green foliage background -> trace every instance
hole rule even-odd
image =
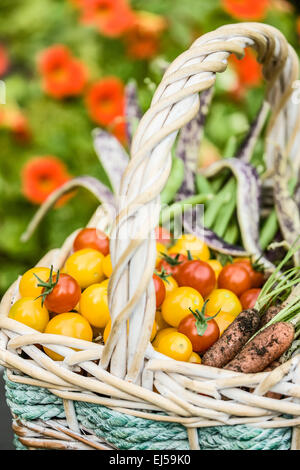
[[[92,145],[91,132],[95,126],[87,115],[83,97],[59,101],[45,95],[42,90],[36,66],[36,55],[45,48],[57,43],[63,43],[71,49],[74,55],[87,65],[91,82],[107,75],[116,75],[126,82],[133,77],[138,82],[141,105],[145,111],[153,94],[145,77],[157,84],[161,77],[155,61],[128,60],[122,40],[106,38],[93,28],[81,25],[78,21],[78,12],[68,0],[0,0],[0,42],[7,48],[11,62],[9,73],[4,77],[7,93],[7,104],[17,104],[28,118],[33,137],[28,144],[18,144],[7,131],[0,129],[0,295],[17,276],[31,266],[49,249],[60,245],[70,232],[86,223],[96,207],[96,201],[83,190],[64,206],[51,212],[29,242],[23,244],[18,240],[37,208],[24,198],[21,191],[21,169],[26,161],[36,155],[55,155],[63,161],[72,175],[90,174],[107,183],[106,177],[99,164]],[[223,11],[219,0],[132,0],[131,5],[136,10],[145,10],[167,17],[168,27],[161,40],[160,56],[169,62],[187,48],[196,37],[221,25],[237,21]],[[219,86],[206,130],[207,136],[223,151],[229,135],[240,132],[240,123],[249,121],[257,110],[262,98],[262,90],[250,90],[242,102],[231,102],[223,89]],[[296,13],[270,10],[264,21],[280,29],[299,53],[299,41],[296,30]],[[234,116],[238,119],[229,119]]]

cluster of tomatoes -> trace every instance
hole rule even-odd
[[[156,350],[177,360],[201,363],[200,355],[210,347],[243,309],[252,307],[255,303],[264,280],[263,274],[254,269],[249,259],[237,259],[223,266],[218,259],[212,259],[209,249],[203,241],[192,235],[185,234],[174,243],[171,234],[163,228],[158,228],[156,232],[157,244],[156,270],[153,276],[156,298],[156,314],[150,340]],[[108,305],[107,289],[112,270],[109,249],[109,239],[105,233],[92,228],[87,228],[80,231],[74,241],[73,249],[62,270],[56,273],[51,269],[44,267],[36,267],[29,270],[22,276],[19,286],[20,297],[11,308],[8,316],[41,332],[62,335],[90,341],[101,334],[105,343],[110,332],[111,323]],[[60,355],[44,347],[45,352],[54,360],[63,360]]]
[[[22,277],[19,284],[20,299],[15,302],[9,311],[9,317],[27,325],[41,332],[67,336],[88,341],[92,341],[107,324],[110,319],[107,296],[108,280],[112,272],[109,250],[109,239],[106,234],[93,228],[87,228],[80,231],[75,239],[72,252],[67,259],[61,272],[55,273],[51,269],[44,267],[35,267],[27,271]],[[62,356],[44,347],[45,352],[54,360],[62,360]]]
[[[211,254],[209,249],[203,241],[190,234],[185,234],[170,247],[158,243],[159,254],[156,267],[157,275],[161,277],[165,287],[165,295],[163,301],[157,305],[156,320],[158,330],[152,342],[153,347],[161,353],[178,360],[201,363],[201,356],[220,336],[241,311],[254,306],[264,281],[263,273],[254,269],[250,260],[246,258],[227,259],[224,267],[218,259],[211,259]]]

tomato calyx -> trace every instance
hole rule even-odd
[[[220,262],[223,267],[227,264],[232,264],[233,262],[233,257],[230,255],[224,254],[222,253],[218,253],[220,254],[217,254],[216,259]]]
[[[260,264],[260,259],[262,255],[258,258],[259,259],[252,261],[254,260],[250,259],[251,266],[254,271],[264,273],[265,271],[264,265],[261,262]]]
[[[180,254],[179,253],[174,257],[172,257],[165,253],[161,252],[160,251],[160,256],[161,254],[163,260],[167,262],[170,266],[177,266],[182,264],[183,262],[184,261],[179,261]]]
[[[34,300],[36,300],[41,297],[42,299],[42,306],[43,306],[47,296],[51,293],[57,284],[59,280],[59,276],[60,274],[59,269],[57,272],[55,281],[53,281],[53,265],[51,265],[49,277],[49,280],[46,282],[41,279],[34,273],[34,275],[39,282],[36,286],[41,287],[44,289],[42,293]]]
[[[204,303],[202,307],[201,311],[197,309],[193,310],[190,306],[189,309],[190,311],[196,320],[195,325],[199,336],[203,336],[207,328],[207,323],[215,318],[220,312],[220,310],[214,315],[213,316],[209,316],[205,315],[206,306],[209,300],[208,298]]]
[[[159,277],[164,281],[165,281],[169,284],[168,276],[169,278],[171,275],[172,274],[168,274],[166,270],[162,267],[160,272],[159,272],[155,270],[155,274]]]

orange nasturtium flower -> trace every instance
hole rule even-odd
[[[262,20],[265,16],[268,9],[270,5],[270,0],[221,0],[222,5],[224,10],[233,17],[239,20]]]
[[[3,47],[5,46],[0,45],[0,76],[3,76],[7,71],[10,65],[8,55],[6,49]]]
[[[25,197],[32,202],[38,204],[43,203],[52,192],[61,186],[70,179],[70,177],[64,164],[58,159],[52,156],[44,156],[42,157],[34,157],[27,162],[23,168],[22,173],[22,190]],[[61,205],[62,202],[66,202],[63,196],[57,205]]]
[[[86,0],[79,5],[82,13],[81,19],[82,23],[95,26],[99,31],[102,34],[109,37],[117,37],[121,35],[133,25],[134,19],[134,13],[126,0]]]
[[[116,77],[106,77],[93,84],[88,93],[86,98],[86,102],[89,113],[93,121],[103,126],[108,126],[110,131],[116,135],[121,141],[125,141],[125,118],[124,120],[125,103],[124,86],[121,80]]]
[[[240,60],[234,55],[231,56],[231,62],[238,75],[239,81],[242,86],[251,87],[260,85],[262,78],[262,74],[261,65],[257,61],[255,54],[251,49],[247,48],[245,51],[245,55],[243,59]]]
[[[124,116],[115,119],[109,127],[108,125],[108,129],[123,145],[127,145],[127,138],[126,129],[125,118]]]
[[[78,60],[73,58],[69,50],[66,46],[58,44],[48,48],[43,51],[40,56],[38,66],[43,79],[43,88],[47,94],[59,99],[68,96],[74,96],[81,93],[86,84],[87,78],[87,72],[83,63]]]
[[[128,55],[136,59],[150,59],[158,53],[159,45],[159,40],[161,33],[165,30],[167,25],[166,21],[164,17],[148,12],[140,11],[135,13],[135,20],[133,25],[125,35],[125,39]]]

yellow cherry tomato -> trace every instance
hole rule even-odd
[[[205,243],[201,240],[195,236],[191,234],[183,234],[181,238],[177,240],[175,244],[169,250],[169,254],[176,253],[180,253],[186,255],[189,250],[192,256],[193,257],[205,261],[207,261],[210,257],[210,253],[209,249]]]
[[[187,362],[201,364],[201,358],[196,352],[192,352],[192,353],[189,358]]]
[[[235,318],[242,310],[242,306],[238,297],[234,293],[229,290],[225,289],[214,289],[208,297],[209,300],[206,305],[206,314],[209,316],[215,315],[219,310],[219,313],[231,313]]]
[[[228,326],[233,322],[236,317],[237,316],[230,312],[220,312],[214,319],[218,325],[220,332],[220,336],[221,336]]]
[[[233,259],[233,263],[238,262],[243,262],[247,261],[251,262],[251,258],[247,257],[238,257]],[[230,264],[229,262],[228,264]]]
[[[100,328],[104,328],[110,320],[110,316],[108,304],[108,298],[107,294],[108,284],[108,279],[100,283],[94,284],[85,289],[82,294],[80,299],[79,306],[80,313],[85,317],[92,326]]]
[[[108,288],[109,280],[110,279],[105,279],[105,280],[101,282],[101,285],[106,287],[107,288]]]
[[[40,332],[44,332],[45,329],[49,320],[49,315],[48,311],[45,306],[42,306],[41,299],[37,299],[30,297],[23,297],[16,301],[11,308],[8,316],[13,319],[30,327]]]
[[[39,277],[42,281],[47,282],[49,278],[50,273],[50,269],[45,267],[34,267],[25,272],[22,277],[20,281],[19,288],[20,295],[23,297],[31,297],[36,298],[42,293],[43,287],[38,287],[39,282],[35,275]]]
[[[111,275],[113,270],[111,261],[111,257],[109,253],[108,255],[104,257],[103,262],[103,266],[102,264],[104,274],[108,279]]]
[[[169,326],[165,321],[162,316],[162,315],[161,311],[157,310],[155,316],[155,320],[159,331],[160,330],[161,330],[168,327]]]
[[[166,290],[166,296],[179,286],[178,285],[177,281],[171,276],[168,276],[165,280],[164,278],[163,280]]]
[[[211,259],[213,260],[208,260],[207,263],[211,266],[215,273],[216,279],[218,279],[218,277],[223,268],[222,264],[217,260],[215,259]]]
[[[180,287],[175,289],[170,293],[166,297],[162,305],[161,309],[163,318],[169,324],[174,327],[178,327],[178,326],[182,319],[191,313],[189,309],[190,308],[194,310],[197,309],[201,309],[203,305],[203,299],[200,293],[194,289],[190,287]]]
[[[53,317],[48,324],[45,330],[45,333],[50,334],[62,335],[87,341],[92,341],[93,336],[93,332],[91,327],[87,320],[77,313],[71,312],[59,314]],[[45,347],[44,348],[45,353],[54,360],[63,360],[62,356],[56,353]]]
[[[166,246],[159,242],[156,243],[157,254],[156,263],[156,267],[161,262],[163,258],[161,253],[167,254],[168,252]]]
[[[159,342],[157,349],[160,353],[179,361],[187,361],[192,353],[192,344],[188,337],[178,332],[171,332],[165,335]]]
[[[104,257],[102,253],[97,250],[88,248],[80,250],[73,253],[67,260],[64,268],[66,273],[72,276],[78,283],[82,289],[86,288],[93,284],[101,282],[105,277],[103,270],[103,261]]]
[[[154,348],[157,348],[161,339],[162,338],[166,335],[172,332],[176,332],[177,330],[177,329],[172,327],[169,327],[159,330],[152,344]]]

